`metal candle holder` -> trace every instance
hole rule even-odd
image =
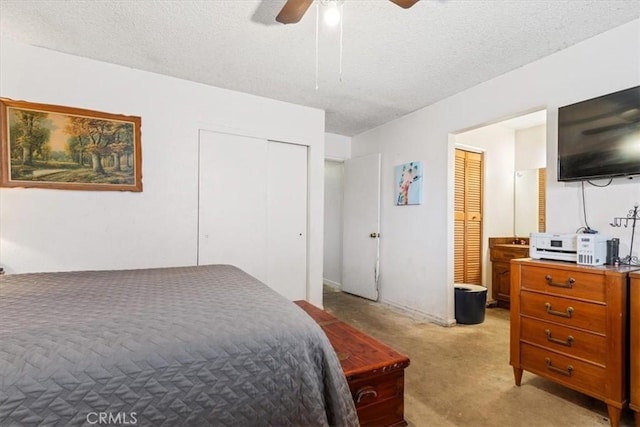
[[[609,224],[613,227],[623,227],[627,228],[631,222],[632,233],[631,231],[631,241],[630,246],[629,255],[619,260],[621,264],[634,265],[638,265],[639,261],[638,257],[632,255],[633,251],[634,238],[635,232],[636,222],[640,219],[640,215],[638,211],[639,205],[635,204],[633,208],[629,212],[626,217],[614,217],[613,222]]]

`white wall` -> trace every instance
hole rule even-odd
[[[515,131],[515,171],[522,170],[545,168],[547,160],[546,137],[546,124],[536,126]]]
[[[342,263],[343,213],[344,181],[344,163],[335,161],[325,161],[325,185],[324,192],[325,196],[324,207],[324,260],[323,277],[325,282],[335,287],[341,287],[342,281]]]
[[[325,133],[325,158],[333,160],[343,160],[351,158],[351,137],[349,137],[331,133]]]
[[[514,182],[513,177],[514,169],[515,131],[496,124],[487,126],[458,134],[454,137],[457,144],[463,144],[458,148],[472,147],[483,153],[484,178],[483,204],[482,255],[482,284],[488,288],[488,295],[491,296],[491,275],[489,259],[488,237],[508,237],[513,235],[514,213]]]
[[[343,216],[344,176],[344,166],[343,161],[351,158],[351,137],[330,133],[325,133],[325,186],[324,193],[325,197],[324,212],[324,263],[323,276],[325,282],[335,287],[341,287],[342,281],[342,260]]]
[[[548,108],[547,123],[547,165],[555,165],[557,149],[557,107],[640,84],[640,19],[629,23],[522,67],[384,125],[352,137],[352,157],[378,151],[383,153],[382,194],[381,255],[380,294],[383,301],[415,311],[443,324],[453,323],[454,316],[453,291],[453,207],[454,138],[449,135],[523,113]],[[608,224],[613,216],[625,214],[640,197],[639,180],[617,180],[607,188],[586,188],[590,225],[605,232],[611,230]],[[555,168],[548,168],[547,208],[547,227],[548,231],[573,232],[583,224],[579,202],[579,184],[557,183]],[[400,157],[425,161],[425,203],[416,210],[393,210],[393,166]],[[629,240],[628,230],[620,234],[623,251]]]
[[[94,269],[115,269],[191,265],[196,264],[198,203],[198,130],[204,129],[221,131],[309,145],[309,268],[308,299],[317,306],[322,304],[323,178],[324,170],[324,115],[323,111],[99,62],[17,43],[3,38],[0,42],[0,95],[8,98],[83,108],[142,117],[142,165],[144,193],[97,192],[27,189],[0,189],[0,262],[8,273]]]

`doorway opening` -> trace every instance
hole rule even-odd
[[[324,245],[323,268],[323,284],[329,286],[334,289],[340,290],[342,286],[342,260],[343,252],[342,248],[343,232],[344,169],[343,161],[325,160],[324,203]]]
[[[490,244],[510,244],[516,241],[523,244],[521,248],[524,256],[528,256],[528,239],[531,232],[545,231],[546,205],[545,199],[547,149],[546,108],[535,111],[452,135],[455,148],[483,154],[482,185],[482,214],[480,254],[480,284],[488,288],[488,303],[495,306],[499,301],[501,306],[509,307],[509,263],[494,262],[491,258]],[[455,283],[460,278],[458,269],[454,268]],[[494,269],[507,266],[497,276]],[[454,252],[457,257],[456,248],[454,243]]]

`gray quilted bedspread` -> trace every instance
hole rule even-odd
[[[0,276],[0,426],[72,426],[87,425],[202,426],[350,426],[358,423],[350,393],[336,355],[322,330],[302,310],[247,274],[232,266],[219,265],[160,269],[30,274]]]

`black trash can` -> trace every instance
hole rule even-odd
[[[487,294],[487,288],[479,285],[467,284],[455,284],[455,314],[456,322],[460,324],[479,324],[483,322],[485,318],[485,314]]]

